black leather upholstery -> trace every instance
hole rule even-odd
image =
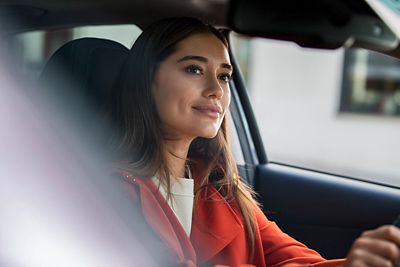
[[[60,98],[61,100],[66,101],[69,99],[70,108],[77,108],[81,104],[91,103],[97,105],[103,105],[105,100],[110,96],[112,87],[119,73],[121,67],[128,53],[128,49],[122,45],[114,41],[104,39],[92,38],[83,38],[71,41],[59,48],[49,60],[44,69],[41,75],[40,80],[42,84],[50,94]]]
[[[121,69],[128,55],[129,50],[122,45],[114,41],[104,39],[92,38],[83,38],[68,42],[56,51],[49,60],[43,70],[39,81],[40,89],[50,106],[58,110],[62,110],[64,118],[71,125],[86,135],[92,135],[104,131],[110,125],[104,118],[113,98],[113,87],[117,80]]]

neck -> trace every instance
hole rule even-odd
[[[166,143],[167,152],[166,157],[169,167],[170,165],[171,175],[173,177],[184,177],[185,173],[185,166],[187,158],[190,142],[186,141],[182,141],[174,140],[175,141],[168,140]]]

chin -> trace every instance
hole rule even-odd
[[[202,127],[199,129],[197,129],[195,136],[204,138],[211,139],[215,137],[218,133],[220,129],[220,127],[210,127],[209,125],[207,126]]]
[[[209,131],[211,132],[203,132],[203,133],[199,135],[199,137],[208,138],[206,139],[211,139],[215,137],[216,137],[216,136],[218,133],[218,131],[211,131],[213,132]]]
[[[200,136],[200,137],[208,139],[212,139],[212,138],[216,137],[217,134],[213,134],[215,135],[208,135]]]

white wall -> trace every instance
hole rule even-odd
[[[400,185],[400,144],[398,136],[400,136],[400,119],[381,116],[346,114],[339,114],[339,107],[344,50],[324,51],[320,50],[300,49],[297,45],[289,43],[259,39],[253,39],[251,46],[250,75],[249,80],[250,94],[269,159],[276,162],[281,162],[328,171],[345,174],[367,179],[374,179],[382,182]]]

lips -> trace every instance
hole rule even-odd
[[[216,105],[197,105],[199,106],[195,106],[192,108],[198,112],[199,112],[212,118],[219,118],[222,113],[222,108]]]

